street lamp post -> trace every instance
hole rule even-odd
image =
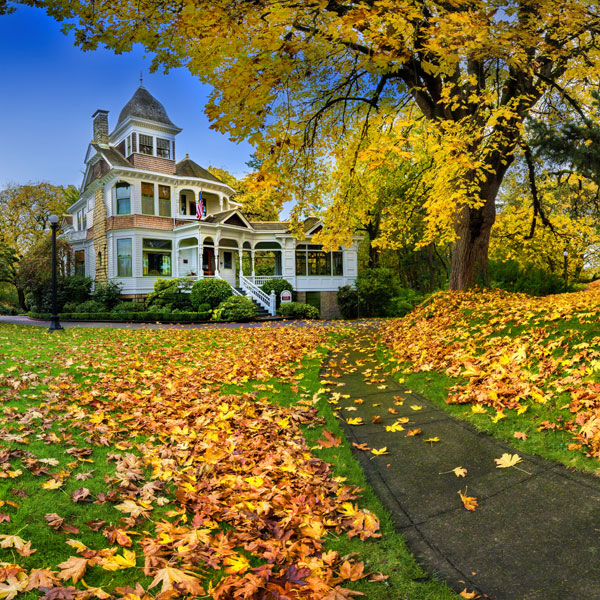
[[[52,231],[52,313],[50,325],[48,331],[51,332],[63,329],[59,321],[57,302],[57,268],[56,245],[56,234],[58,226],[58,215],[51,215],[49,219]]]

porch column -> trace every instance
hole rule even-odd
[[[253,281],[254,283],[255,273],[255,251],[253,247],[251,250],[252,274]]]
[[[203,266],[203,242],[202,244],[203,238],[200,236],[198,236],[197,260],[196,271],[197,275],[197,279],[204,279]]]
[[[179,276],[179,267],[180,251],[179,244],[178,242],[174,253],[174,254],[173,276],[176,278],[180,277]]]
[[[240,247],[238,250],[239,266],[239,277],[241,278],[243,275],[243,248]]]
[[[224,209],[223,197],[222,194],[219,194],[219,199],[220,211],[222,212]]]
[[[215,264],[215,277],[220,278],[220,271],[219,267],[220,257],[220,251],[219,247],[220,241],[220,235],[216,235],[214,240]]]

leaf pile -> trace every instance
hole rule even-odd
[[[303,375],[298,373],[302,359],[316,355],[318,345],[326,340],[321,328],[291,328],[203,331],[121,331],[99,340],[60,341],[55,360],[64,369],[56,382],[43,389],[44,401],[21,411],[7,406],[3,414],[0,453],[2,476],[17,479],[25,469],[39,479],[39,487],[59,493],[71,479],[86,480],[92,472],[74,473],[89,462],[95,448],[108,448],[107,460],[114,465],[114,474],[105,476],[106,490],[93,495],[85,485],[70,494],[73,505],[109,505],[121,515],[112,523],[96,518],[85,526],[104,535],[106,547],[91,548],[76,539],[79,528],[55,512],[46,514],[48,528],[71,537],[65,542],[75,550],[66,561],[49,566],[41,551],[34,570],[14,564],[0,568],[0,598],[10,600],[19,592],[40,588],[48,600],[96,597],[105,598],[149,599],[155,592],[163,599],[184,595],[209,595],[215,599],[246,598],[348,598],[357,594],[340,585],[366,576],[363,564],[324,550],[323,541],[329,532],[364,539],[378,536],[378,518],[355,503],[359,491],[332,477],[329,465],[311,454],[298,426],[319,421],[313,400],[300,400],[291,409],[268,402],[263,391],[275,391],[269,380],[276,377],[298,391]],[[132,570],[130,585],[112,589],[62,587],[68,583],[80,584],[97,569],[108,571]],[[6,400],[21,397],[41,380],[18,366],[0,380]],[[73,460],[65,466],[26,450],[34,438],[67,454]],[[35,544],[14,536],[3,536],[0,545],[13,547],[20,556],[36,553]],[[253,382],[254,392],[228,394],[221,385]],[[145,590],[138,582],[144,575],[152,579]]]
[[[596,327],[600,316],[600,290],[593,288],[589,291],[538,298],[499,291],[471,291],[438,293],[403,319],[391,322],[382,333],[383,339],[397,361],[412,365],[404,371],[438,371],[462,380],[451,389],[447,402],[491,406],[497,410],[496,420],[503,418],[505,409],[523,411],[532,406],[554,403],[559,408],[564,402],[574,418],[562,421],[540,423],[541,429],[564,429],[575,437],[571,449],[583,448],[587,456],[600,458],[600,336]]]

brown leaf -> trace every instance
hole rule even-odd
[[[49,588],[54,587],[57,582],[56,573],[57,572],[45,569],[34,569],[30,572],[26,590],[28,591],[42,587]]]
[[[72,492],[71,497],[74,502],[87,501],[91,501],[91,494],[88,488],[83,487]]]
[[[58,574],[58,579],[65,580],[72,579],[73,583],[77,583],[81,579],[82,579],[87,567],[88,562],[86,558],[71,556],[68,560],[58,565],[61,570]]]
[[[361,592],[356,591],[337,586],[330,591],[327,595],[323,597],[323,600],[347,600],[355,596],[365,596],[365,594]]]
[[[336,447],[340,446],[341,442],[341,437],[337,437],[326,429],[324,429],[323,432],[324,440],[317,440],[317,442],[321,447],[325,448]]]

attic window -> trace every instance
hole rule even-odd
[[[157,156],[165,158],[170,160],[170,142],[166,139],[156,138],[157,150]]]
[[[139,134],[139,152],[143,154],[153,155],[153,140],[152,136],[145,135],[143,134]]]

